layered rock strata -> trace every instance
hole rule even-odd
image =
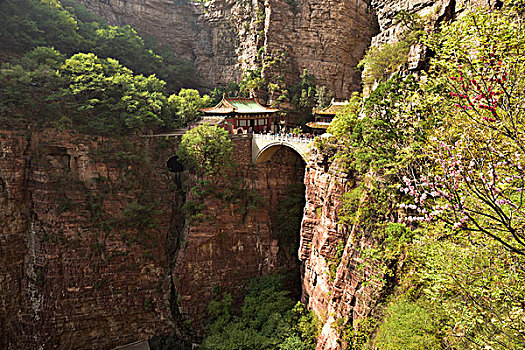
[[[81,0],[85,6],[105,18],[111,24],[125,25],[130,24],[142,34],[155,37],[163,44],[169,45],[183,59],[194,62],[198,83],[208,88],[239,80],[249,69],[263,68],[263,74],[268,82],[276,80],[277,76],[283,75],[284,81],[289,86],[295,84],[304,70],[315,75],[319,84],[327,86],[337,98],[345,98],[360,88],[360,74],[356,67],[371,39],[377,32],[377,24],[368,2],[361,0],[344,0],[340,1],[324,0],[250,0],[246,1],[224,0],[213,0],[203,3],[167,0]],[[276,57],[280,57],[284,52],[286,56],[285,63],[276,70],[266,65]]]
[[[305,176],[306,192],[306,203],[302,224],[299,257],[304,266],[302,285],[303,290],[302,301],[319,316],[322,323],[322,329],[318,339],[317,350],[337,350],[345,348],[342,340],[343,328],[353,329],[359,320],[369,315],[384,291],[385,286],[380,270],[362,257],[362,252],[373,245],[374,239],[357,225],[351,226],[340,223],[339,213],[343,200],[343,194],[350,191],[358,185],[352,175],[340,170],[336,164],[331,162],[327,155],[315,152],[308,163]],[[342,255],[337,259],[337,249],[342,249]]]
[[[170,231],[170,219],[174,194],[170,187],[171,180],[163,158],[171,152],[144,140],[123,141],[68,132],[46,131],[1,131],[0,136],[0,304],[0,348],[7,349],[91,348],[105,349],[148,338],[154,334],[171,332],[173,325],[169,308],[170,292],[169,266],[165,252],[166,238]],[[158,159],[151,159],[152,152],[161,155]]]
[[[235,157],[244,176],[238,190],[240,194],[249,188],[255,195],[251,202],[222,200],[212,197],[206,199],[206,213],[214,215],[211,221],[185,224],[181,208],[184,197],[191,199],[191,194],[184,195],[177,181],[178,175],[167,170],[167,161],[174,155],[178,140],[171,138],[132,138],[120,139],[80,134],[76,132],[49,130],[31,131],[0,131],[0,307],[0,348],[5,349],[90,348],[107,349],[160,335],[168,335],[179,329],[173,314],[194,320],[195,329],[200,328],[208,303],[217,291],[240,294],[247,280],[270,272],[295,270],[299,279],[299,262],[288,246],[283,246],[276,232],[276,212],[290,185],[303,183],[304,161],[293,151],[281,148],[270,160],[255,167],[251,166],[251,138],[246,134],[235,139]]]
[[[206,198],[206,207],[203,212],[204,221],[190,224],[183,238],[184,242],[178,256],[173,274],[179,296],[181,312],[194,321],[196,327],[201,327],[202,315],[206,314],[208,302],[214,297],[219,297],[224,292],[241,295],[248,279],[273,272],[295,272],[299,280],[299,262],[295,254],[283,245],[277,233],[276,215],[280,203],[286,196],[290,186],[302,184],[304,175],[304,162],[297,153],[285,147],[278,151],[266,162],[259,164],[254,168],[249,165],[251,161],[251,138],[242,138],[235,139],[236,153],[250,156],[237,158],[243,173],[242,187],[237,191],[251,191],[257,196],[250,199],[237,198],[225,200],[210,196]],[[298,244],[299,231],[295,239]]]

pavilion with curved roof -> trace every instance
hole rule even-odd
[[[269,108],[262,105],[252,98],[228,98],[223,96],[223,98],[215,107],[200,109],[205,115],[200,122],[214,121],[210,124],[220,125],[232,133],[261,132],[275,131],[277,127],[277,113],[280,109]]]

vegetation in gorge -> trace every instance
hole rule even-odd
[[[229,294],[225,294],[210,303],[208,310],[209,317],[208,334],[201,345],[202,349],[219,350],[248,349],[312,350],[314,350],[319,329],[316,317],[311,311],[307,311],[303,305],[294,301],[283,287],[286,275],[270,275],[251,281],[249,284],[239,312],[234,311],[233,304],[233,297]]]
[[[408,28],[397,43],[371,49],[362,62],[366,83],[380,82],[377,87],[364,101],[356,94],[330,126],[331,139],[318,139],[317,147],[357,180],[354,188],[343,196],[343,204],[338,214],[340,223],[354,227],[353,240],[367,234],[373,245],[358,252],[364,263],[377,268],[377,274],[366,278],[380,286],[396,286],[370,318],[354,321],[358,329],[342,320],[349,349],[525,349],[525,243],[524,186],[525,40],[522,1],[511,0],[500,10],[465,11],[454,22],[442,23],[440,30],[423,40],[422,20],[404,13],[398,19]],[[87,132],[116,136],[185,126],[196,119],[200,108],[223,96],[222,92],[246,94],[258,89],[268,89],[278,102],[290,100],[303,123],[311,116],[312,108],[327,104],[330,94],[305,70],[296,86],[285,86],[283,74],[267,84],[260,69],[249,71],[241,82],[213,91],[212,96],[200,96],[196,90],[184,90],[170,96],[166,92],[191,83],[192,69],[164,49],[139,37],[132,28],[108,26],[71,0],[3,0],[0,5],[5,20],[0,23],[1,59],[7,62],[0,67],[0,123],[7,128],[45,127],[74,128]],[[314,349],[318,328],[314,316],[281,289],[282,277],[273,276],[251,283],[239,312],[235,312],[233,297],[225,293],[210,304],[208,332],[202,349]],[[225,131],[205,124],[188,132],[180,144],[178,156],[196,177],[185,210],[202,219],[206,209],[205,200],[210,197],[234,204],[244,215],[261,200],[251,188],[250,169],[240,169],[231,161],[233,144]],[[157,225],[158,203],[151,193],[139,191],[117,217],[110,217],[104,210],[104,203],[115,192],[111,186],[145,187],[150,170],[144,165],[152,155],[139,156],[133,149],[116,155],[115,163],[127,168],[125,177],[112,184],[102,175],[96,181],[99,192],[91,194],[85,206],[91,223],[99,229],[97,239],[90,247],[94,267],[119,256],[106,255],[106,242],[118,233],[127,246],[119,255],[136,243],[144,247],[144,259],[150,259],[156,244],[141,232]],[[278,234],[286,243],[300,217],[303,200],[293,189],[277,210]],[[410,47],[415,43],[427,45],[433,55],[419,76],[394,73],[405,64]],[[346,237],[332,247],[332,257],[327,262],[330,282],[334,280],[345,249]],[[78,205],[64,192],[56,193],[62,198],[56,209],[59,216]],[[44,243],[62,244],[66,238],[60,233],[42,237]],[[96,290],[106,287],[109,280],[102,279],[93,286]],[[58,180],[73,186],[70,173]],[[144,309],[152,309],[149,299],[144,301]]]
[[[341,163],[342,167],[355,174],[362,184],[345,197],[340,217],[347,224],[356,224],[375,241],[374,247],[363,250],[362,255],[368,262],[385,265],[384,276],[395,275],[397,280],[395,292],[384,304],[384,314],[373,339],[354,348],[407,349],[516,349],[525,347],[525,309],[523,304],[524,278],[522,193],[523,189],[523,93],[525,85],[525,41],[521,14],[511,3],[500,10],[480,9],[464,14],[452,22],[445,24],[424,42],[435,53],[423,78],[395,75],[381,84],[363,104],[357,99],[331,124],[332,139],[318,142],[319,148]],[[394,263],[403,256],[402,266]]]

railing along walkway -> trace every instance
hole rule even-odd
[[[279,134],[253,134],[253,138],[257,139],[275,141],[282,142],[309,143],[313,141],[315,137],[310,137],[305,135],[301,135]]]

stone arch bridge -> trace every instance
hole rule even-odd
[[[289,147],[299,154],[304,161],[307,162],[308,154],[314,140],[314,137],[294,136],[275,134],[241,134],[239,135],[231,135],[235,137],[246,137],[251,138],[252,142],[251,149],[251,158],[254,163],[259,163],[269,160],[281,147]],[[164,134],[148,135],[142,136],[149,138],[180,138],[188,129],[180,129],[172,133]]]
[[[280,148],[285,147],[291,148],[299,154],[305,162],[307,162],[307,158],[314,139],[306,137],[274,134],[253,134],[252,141],[252,161],[255,163],[259,163],[270,159]]]

